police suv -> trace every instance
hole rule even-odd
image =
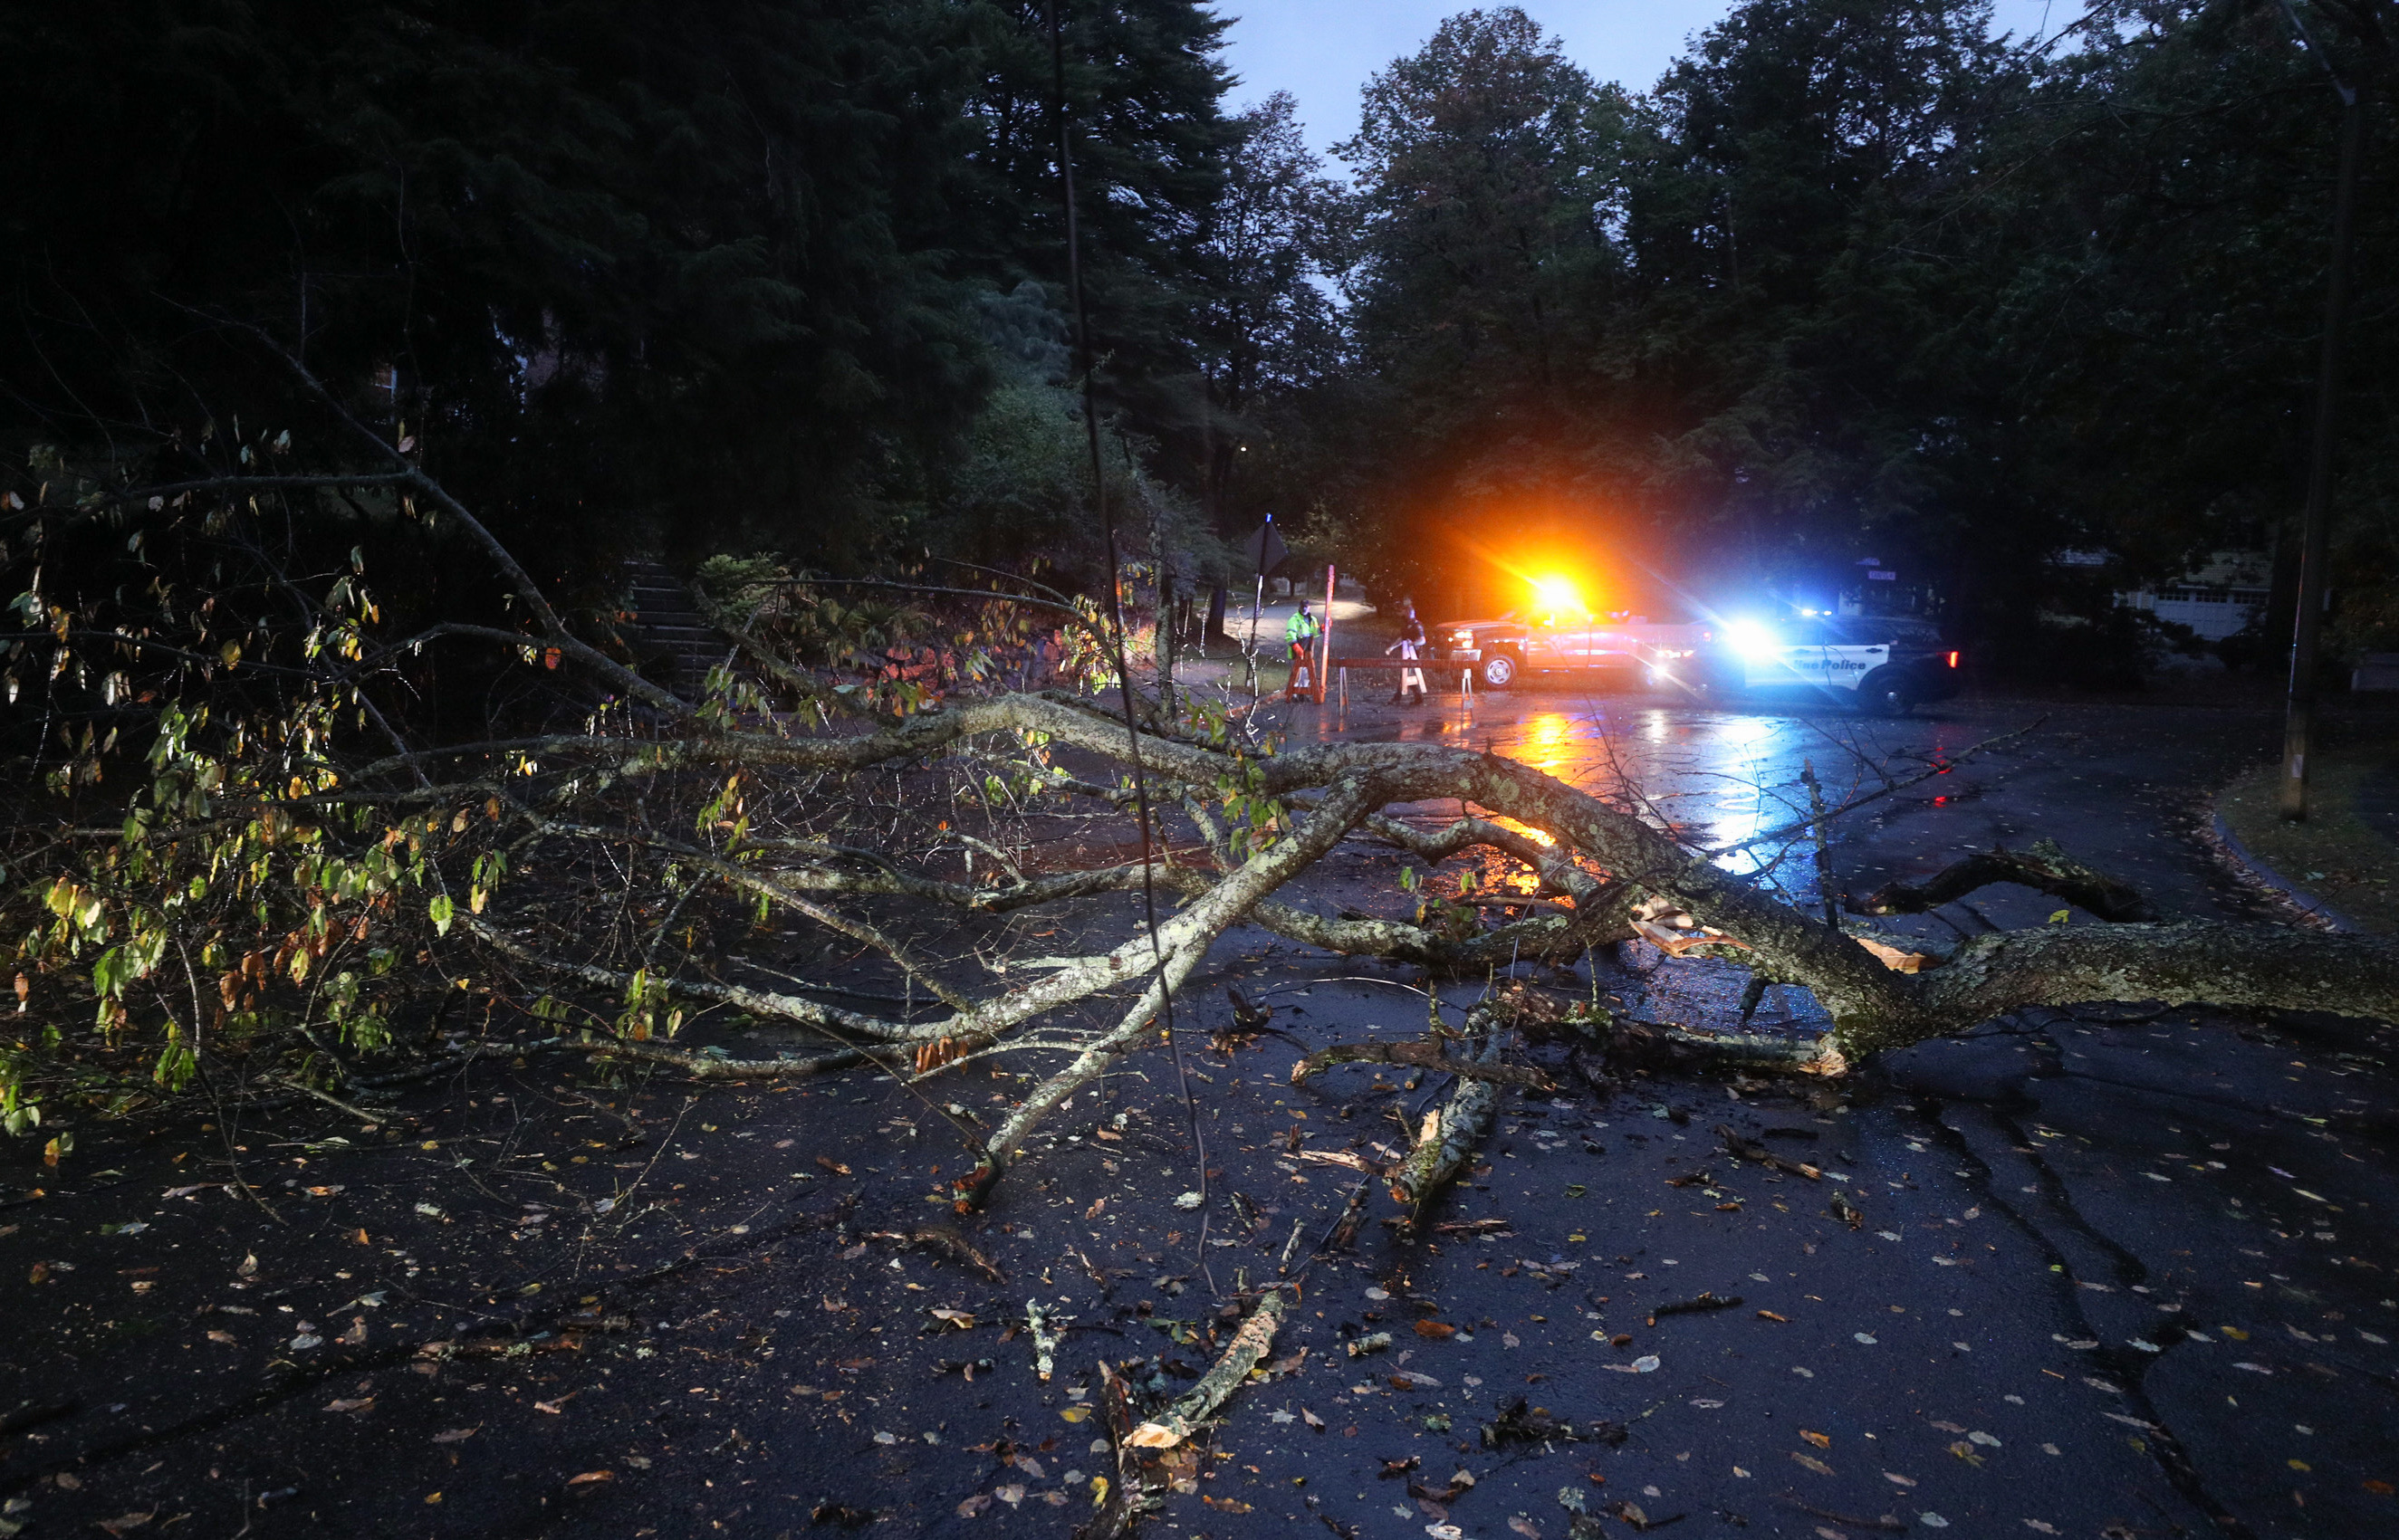
[[[1776,624],[1746,620],[1727,622],[1691,661],[1687,684],[1699,692],[1785,693],[1795,691],[1857,703],[1886,715],[1903,715],[1919,704],[1949,698],[1959,687],[1959,652],[1944,646],[1933,622],[1909,617],[1809,615]]]

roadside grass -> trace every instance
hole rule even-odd
[[[2252,854],[2282,876],[2365,928],[2380,933],[2399,933],[2399,847],[2363,819],[2358,809],[2360,790],[2370,776],[2390,763],[2399,747],[2381,745],[2319,753],[2311,781],[2311,817],[2303,824],[2285,823],[2275,810],[2280,764],[2265,765],[2230,783],[2216,795],[2215,805],[2229,829]]]

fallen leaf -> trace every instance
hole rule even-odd
[[[1062,1418],[1071,1424],[1079,1423],[1090,1415],[1091,1408],[1084,1406],[1073,1406],[1063,1409],[1061,1412]]]
[[[928,1313],[935,1319],[946,1322],[960,1330],[971,1328],[975,1323],[975,1317],[970,1314],[953,1307],[938,1306],[930,1309]]]
[[[608,1481],[614,1479],[614,1471],[607,1469],[601,1469],[580,1473],[568,1479],[566,1484],[571,1486],[576,1485]]]
[[[1760,1309],[1756,1313],[1756,1317],[1765,1320],[1785,1324],[1789,1324],[1789,1318],[1770,1310]]]
[[[1829,1436],[1819,1432],[1800,1429],[1800,1438],[1820,1449],[1830,1450],[1832,1440]]]
[[[1635,1359],[1631,1364],[1606,1364],[1603,1368],[1616,1371],[1640,1373],[1654,1371],[1660,1367],[1660,1359],[1655,1355],[1646,1355]]]
[[[231,1333],[218,1330],[211,1330],[206,1333],[208,1340],[227,1344],[236,1344],[236,1339]]]
[[[1208,1494],[1203,1496],[1203,1503],[1213,1508],[1225,1512],[1236,1514],[1246,1514],[1253,1511],[1252,1506],[1237,1499]]]
[[[1304,1422],[1313,1429],[1322,1431],[1326,1426],[1325,1422],[1311,1411],[1303,1408],[1300,1414]]]
[[[1419,1336],[1432,1340],[1445,1340],[1455,1335],[1457,1329],[1453,1325],[1434,1320],[1421,1319],[1414,1323],[1414,1331]]]
[[[1511,1518],[1507,1525],[1512,1532],[1527,1540],[1542,1540],[1541,1532],[1537,1523],[1525,1516],[1518,1515]]]
[[[1793,1461],[1816,1473],[1829,1477],[1835,1475],[1833,1469],[1823,1463],[1807,1454],[1794,1452],[1789,1456]]]
[[[537,1412],[554,1415],[562,1414],[563,1407],[563,1398],[558,1400],[547,1401],[536,1401],[533,1404]]]
[[[1913,974],[1920,971],[1925,964],[1932,960],[1930,954],[1905,951],[1864,938],[1852,938],[1891,971]]]
[[[475,1434],[479,1428],[460,1428],[443,1431],[433,1436],[431,1441],[437,1444],[453,1444],[462,1442]]]
[[[1912,1488],[1918,1484],[1915,1479],[1899,1474],[1887,1471],[1883,1473],[1885,1479],[1904,1488]]]
[[[970,1519],[979,1515],[991,1505],[993,1497],[986,1493],[977,1493],[958,1502],[955,1511],[959,1518]]]
[[[847,1165],[823,1155],[820,1155],[815,1157],[815,1163],[822,1169],[832,1174],[847,1177],[851,1175],[851,1169]]]
[[[130,1532],[146,1526],[153,1521],[156,1513],[127,1513],[115,1519],[98,1520],[98,1526],[114,1536],[121,1536]]]
[[[993,1495],[1012,1507],[1020,1504],[1026,1494],[1026,1487],[1018,1483],[1010,1483],[996,1488]]]
[[[336,1412],[350,1412],[366,1409],[373,1404],[373,1397],[351,1399],[347,1398],[336,1399],[329,1403],[324,1410]]]

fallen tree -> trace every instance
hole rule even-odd
[[[978,1201],[1047,1115],[1151,1042],[1173,995],[1235,926],[1253,925],[1319,949],[1466,972],[1647,940],[1814,993],[1832,1027],[1810,1040],[1620,1021],[1586,1010],[1577,1030],[1618,1050],[1685,1064],[1837,1075],[1873,1056],[2031,1006],[2141,1001],[2399,1018],[2399,945],[2272,925],[2157,921],[2133,892],[2051,846],[1976,858],[1916,888],[1890,887],[1861,907],[1873,915],[1925,909],[1997,881],[2028,883],[2120,923],[1999,932],[1943,949],[1801,910],[1670,827],[1638,796],[1607,798],[1493,754],[1429,743],[1275,743],[1221,701],[1145,702],[1132,723],[1091,699],[1110,649],[1078,642],[1082,670],[1049,692],[991,692],[971,636],[1020,601],[1076,618],[1091,612],[1030,584],[992,582],[959,642],[939,688],[901,694],[845,674],[816,631],[776,625],[807,592],[786,573],[719,599],[761,671],[715,670],[698,699],[644,675],[614,634],[587,635],[419,465],[373,439],[382,460],[363,472],[261,476],[239,469],[154,486],[60,480],[10,527],[20,563],[94,529],[183,563],[144,599],[27,588],[10,658],[47,785],[13,836],[19,998],[36,1021],[0,1068],[0,1109],[20,1133],[75,1101],[101,1107],[169,1091],[213,1069],[339,1093],[367,1060],[442,1038],[461,996],[528,1013],[598,1055],[712,1078],[807,1076],[868,1065],[911,1084],[1001,1053],[1045,1066],[994,1127],[950,1114],[979,1157],[957,1196]],[[512,628],[430,615],[388,639],[357,567],[303,577],[270,536],[336,523],[361,490],[420,500],[488,551],[514,597]],[[1514,875],[1496,925],[1484,892],[1417,893],[1414,914],[1321,913],[1297,884],[1345,843],[1435,866],[1464,855]],[[496,652],[544,701],[458,741],[412,711],[412,659],[461,646]],[[724,1056],[669,1042],[704,1015],[800,1031],[819,1047],[780,1057]],[[1459,1073],[1459,1128],[1509,1074],[1487,1026]],[[223,592],[190,589],[191,573],[235,553],[254,593],[232,638]],[[1145,887],[1178,903],[1147,928],[1108,899]],[[1427,1189],[1456,1165],[1447,1136],[1418,1141]],[[1093,933],[1084,951],[1036,953],[1037,939]],[[1429,828],[1416,808],[1455,801],[1462,816]],[[1782,831],[1804,843],[1840,807]],[[1147,828],[1133,814],[1132,774],[1146,786]],[[121,1062],[143,1044],[147,1076]]]

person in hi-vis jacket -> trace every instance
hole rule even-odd
[[[1290,673],[1286,688],[1286,698],[1297,698],[1304,690],[1300,682],[1305,669],[1312,680],[1314,663],[1311,646],[1321,629],[1306,598],[1301,598],[1297,610],[1286,623],[1286,639],[1289,648]]]
[[[1411,601],[1407,605],[1398,640],[1385,650],[1388,655],[1396,652],[1403,663],[1389,704],[1421,704],[1426,695],[1421,670],[1415,666],[1419,660],[1419,650],[1428,639]]]

